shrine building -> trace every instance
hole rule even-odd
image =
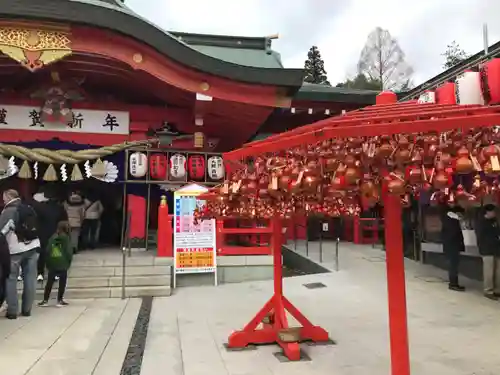
[[[222,159],[216,154],[236,148],[246,142],[375,103],[376,92],[344,89],[304,83],[304,70],[284,68],[279,53],[272,49],[272,41],[278,36],[248,37],[193,34],[164,31],[140,17],[119,0],[78,1],[54,0],[40,2],[34,7],[32,0],[16,0],[3,5],[0,10],[0,120],[1,188],[15,187],[27,198],[47,184],[54,186],[64,195],[71,189],[99,191],[103,199],[151,218],[146,227],[154,226],[160,195],[167,193],[170,203],[171,191],[190,181],[207,185],[220,183]],[[122,197],[129,195],[143,198],[138,204]],[[147,147],[142,156],[136,153]]]

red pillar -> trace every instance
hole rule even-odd
[[[386,256],[387,279],[388,289],[388,302],[390,337],[391,363],[392,375],[410,375],[410,367],[408,337],[406,296],[405,285],[405,276],[402,233],[402,208],[400,198],[401,197],[385,193],[384,202],[385,228]]]
[[[361,229],[360,219],[358,216],[354,216],[353,221],[353,243],[356,244],[360,244],[362,243],[361,236],[361,232],[360,227]]]
[[[216,219],[216,244],[217,254],[220,254],[225,246],[225,234],[223,233],[224,227],[224,220],[220,219]]]
[[[157,244],[157,257],[172,257],[173,255],[172,233],[172,229],[171,222],[168,211],[168,206],[166,196],[162,196],[160,204],[158,210],[158,221]]]
[[[283,227],[281,219],[279,216],[274,216],[271,222],[272,230],[273,230],[271,239],[272,243],[273,260],[274,268],[274,294],[277,299],[277,303],[281,304],[281,298],[283,295],[283,279],[282,270],[283,266],[282,255],[283,234],[282,231]]]

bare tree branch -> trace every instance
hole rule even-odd
[[[376,80],[382,83],[383,89],[399,89],[409,82],[413,72],[413,70],[406,61],[404,53],[396,39],[393,38],[387,30],[378,27],[369,34],[365,46],[361,52],[357,67],[358,73],[364,75],[372,80]]]

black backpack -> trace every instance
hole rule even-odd
[[[24,204],[20,204],[17,209],[17,220],[15,224],[15,232],[17,236],[19,242],[27,243],[32,241],[38,238],[37,221],[37,216],[35,210],[31,206]]]

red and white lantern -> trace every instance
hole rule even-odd
[[[456,104],[456,102],[455,83],[451,82],[448,82],[438,87],[435,92],[436,100],[437,104]]]
[[[130,175],[136,178],[140,178],[144,177],[147,173],[148,167],[148,162],[146,154],[141,152],[135,152],[130,155],[129,161],[129,165]]]
[[[457,103],[463,105],[484,105],[484,100],[481,87],[481,80],[479,72],[470,71],[466,71],[456,79],[456,89]]]
[[[200,180],[204,179],[205,173],[205,158],[201,155],[191,155],[188,159],[188,171],[190,179],[195,180]]]
[[[426,90],[423,94],[420,95],[418,100],[417,102],[418,104],[431,103],[436,103],[436,96],[434,91],[430,90]]]
[[[167,176],[167,159],[165,155],[157,153],[150,156],[150,175],[152,179],[159,180],[166,180]]]
[[[481,69],[482,87],[484,98],[489,104],[500,104],[500,58],[495,58],[485,63]]]
[[[181,180],[185,179],[186,175],[186,158],[184,155],[180,154],[175,154],[170,157],[170,162],[169,179],[174,180]]]
[[[224,166],[222,157],[218,156],[213,156],[208,159],[207,165],[208,175],[211,180],[216,180],[214,181],[220,180],[224,178]]]

